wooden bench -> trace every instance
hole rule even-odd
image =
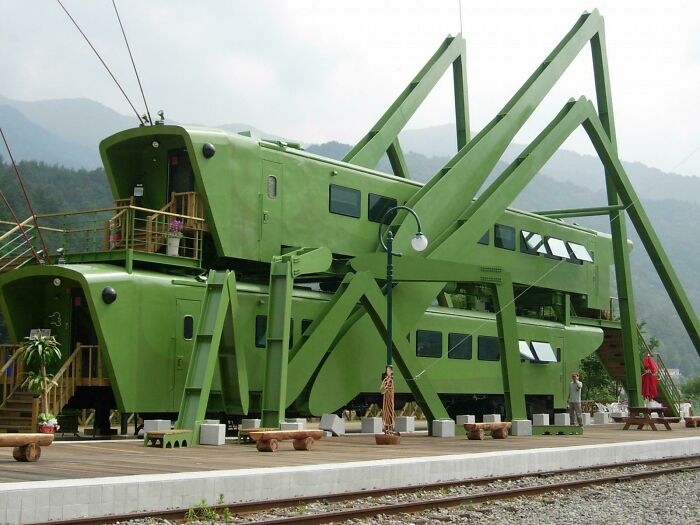
[[[256,432],[272,432],[280,430],[276,428],[266,427],[262,428],[255,428],[239,429],[237,438],[239,444],[244,443],[254,442],[250,435],[251,433]]]
[[[0,447],[14,447],[13,452],[13,456],[16,461],[25,462],[35,462],[41,457],[41,446],[47,446],[51,445],[54,439],[54,434],[34,433],[12,433],[10,434],[0,434]]]
[[[192,430],[182,429],[175,429],[171,430],[151,431],[144,434],[144,446],[148,446],[150,445],[157,448],[178,448],[192,446],[193,434]]]
[[[688,428],[696,427],[700,427],[700,416],[688,416],[684,418],[685,422],[685,426]]]
[[[319,430],[272,431],[261,431],[257,429],[249,433],[250,438],[256,441],[256,447],[258,451],[265,452],[275,452],[279,446],[277,442],[289,439],[293,439],[293,446],[295,450],[312,450],[316,440],[322,439],[325,431]]]
[[[467,432],[467,436],[469,440],[483,440],[485,435],[485,431],[490,431],[492,438],[497,439],[504,439],[508,437],[508,429],[511,428],[511,422],[488,422],[486,423],[465,423],[464,427]]]

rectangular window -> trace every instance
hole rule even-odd
[[[448,333],[448,358],[457,359],[463,359],[467,360],[472,358],[472,336],[470,335],[455,333]]]
[[[194,333],[194,321],[192,315],[186,315],[183,319],[183,338],[186,340],[192,340]]]
[[[529,254],[536,255],[547,251],[542,247],[543,241],[542,236],[536,233],[531,232],[521,229],[520,252]]]
[[[524,340],[519,340],[519,349],[521,358],[526,359],[530,361],[535,361],[536,359],[528,342]]]
[[[371,193],[368,194],[368,217],[369,221],[378,223],[382,222],[382,219],[388,210],[398,205],[396,199],[385,197]],[[396,210],[386,217],[383,224],[390,224],[396,214]]]
[[[478,359],[485,361],[498,361],[500,358],[500,341],[497,337],[487,336],[478,336]]]
[[[442,333],[437,331],[417,330],[416,333],[416,355],[422,357],[430,357],[439,358],[442,354]]]
[[[575,243],[567,241],[567,244],[573,254],[578,260],[592,263],[593,259],[591,255],[586,248],[582,245]]]
[[[303,319],[302,322],[301,326],[301,330],[302,336],[304,335],[307,330],[311,325],[313,322],[313,320],[307,319]]]
[[[337,185],[331,184],[329,191],[329,211],[332,213],[357,218],[361,217],[361,192],[358,190]]]
[[[550,252],[554,256],[559,257],[565,259],[569,259],[569,253],[564,242],[559,239],[550,237],[546,241],[548,247]]]
[[[484,234],[479,240],[478,243],[484,245],[489,245],[490,243],[490,230],[487,230]]]
[[[266,348],[267,316],[262,315],[258,315],[255,319],[255,346],[259,348]]]
[[[557,357],[554,352],[550,344],[546,342],[533,341],[532,344],[537,357],[540,362],[557,362]]]
[[[515,229],[512,227],[504,225],[496,224],[494,231],[494,242],[495,246],[500,248],[515,251]]]

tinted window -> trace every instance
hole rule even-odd
[[[500,358],[500,342],[497,337],[485,336],[478,336],[478,359],[486,361],[498,361]]]
[[[422,357],[441,357],[442,353],[442,332],[419,330],[416,333],[416,355]]]
[[[261,315],[257,315],[255,321],[255,346],[259,348],[266,348],[267,330],[267,316]],[[290,319],[289,338],[289,347],[291,348],[293,345],[293,319]]]
[[[329,209],[331,213],[352,217],[359,218],[361,214],[361,191],[336,185],[330,185],[329,196]]]
[[[494,242],[495,246],[501,248],[511,250],[515,250],[515,229],[509,226],[502,225],[496,224],[494,231]]]
[[[455,333],[450,333],[448,336],[448,358],[457,359],[472,359],[472,336],[470,335]]]
[[[368,221],[380,223],[386,212],[397,205],[396,199],[384,197],[382,196],[370,193],[368,196]],[[395,211],[388,215],[384,222],[386,224],[390,224],[394,217],[395,217],[396,211]]]
[[[194,325],[194,321],[192,316],[186,315],[183,319],[183,335],[184,339],[189,340],[193,339]]]
[[[485,245],[489,245],[490,241],[490,230],[487,230],[478,242],[480,244]]]

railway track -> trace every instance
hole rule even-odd
[[[700,470],[700,455],[684,458],[647,461],[624,465],[609,465],[507,476],[491,477],[462,481],[456,481],[412,487],[371,490],[325,496],[318,496],[225,505],[211,505],[206,507],[209,511],[230,517],[229,523],[245,523],[249,525],[267,525],[340,523],[346,521],[390,515],[419,513],[428,510],[489,502],[522,496],[531,496],[571,489],[614,483],[619,483],[691,471]],[[187,510],[174,510],[62,521],[53,523],[64,525],[76,525],[120,523],[147,518],[163,518],[171,521],[186,521]],[[319,512],[270,517],[265,514],[291,508],[300,509],[314,503],[333,504],[350,503],[359,500],[368,500],[361,506]],[[520,487],[511,487],[501,490],[487,488],[482,491],[463,494],[443,496],[444,491],[463,486],[485,486],[498,482],[516,482],[527,478],[539,478],[542,482]],[[596,476],[585,476],[580,479],[564,481],[551,481],[558,476],[619,470],[634,467],[650,467],[643,470],[606,473]],[[391,503],[372,501],[383,497],[416,493],[420,496],[414,500]]]

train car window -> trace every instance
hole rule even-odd
[[[528,342],[524,340],[519,340],[519,350],[521,357],[531,361],[535,361],[536,359]]]
[[[512,227],[504,225],[496,224],[494,230],[494,242],[495,246],[501,248],[509,250],[515,250],[515,229]]]
[[[585,247],[579,244],[567,241],[566,243],[573,253],[576,258],[582,261],[593,263],[593,259],[591,255]]]
[[[183,338],[186,340],[192,340],[194,333],[194,318],[190,315],[186,315],[183,319]]]
[[[331,184],[329,188],[329,211],[332,213],[357,218],[361,217],[361,192],[358,190],[337,185]]]
[[[380,223],[382,219],[389,209],[397,206],[397,200],[392,198],[384,197],[373,193],[369,193],[368,198],[368,220],[372,222]],[[390,224],[397,212],[395,211],[388,215],[383,224]]]
[[[417,330],[416,333],[416,355],[422,357],[430,357],[439,358],[442,354],[442,333],[437,331]]]
[[[259,348],[265,348],[266,346],[267,316],[262,315],[258,315],[255,319],[255,346]]]
[[[559,239],[550,237],[546,241],[550,251],[552,255],[565,259],[569,259],[569,253],[564,242]]]
[[[482,237],[478,240],[478,244],[487,245],[491,244],[490,243],[490,230],[487,230]]]
[[[557,362],[557,358],[553,350],[551,345],[547,342],[543,342],[533,341],[532,345],[537,357],[540,362]]]
[[[521,230],[520,247],[521,252],[533,255],[537,255],[543,252],[539,250],[541,249],[546,252],[542,246],[543,242],[542,236],[536,233],[530,232],[525,230]]]
[[[478,336],[478,359],[485,361],[498,361],[500,358],[500,342],[497,337],[487,336]]]
[[[306,331],[311,325],[313,322],[313,320],[307,319],[303,319],[302,322],[301,327],[301,331],[302,335],[304,335]]]
[[[267,184],[267,193],[269,198],[276,198],[277,194],[277,177],[273,175],[269,175],[268,177]]]
[[[455,359],[464,359],[468,360],[472,358],[472,336],[458,333],[448,333],[448,358]]]

